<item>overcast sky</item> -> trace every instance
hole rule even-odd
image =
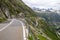
[[[32,7],[43,8],[51,8],[56,9],[60,9],[60,0],[23,0],[28,6]]]

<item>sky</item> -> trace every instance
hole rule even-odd
[[[42,8],[47,8],[45,9],[49,8],[58,9],[60,9],[60,0],[24,0],[22,1],[30,7]]]

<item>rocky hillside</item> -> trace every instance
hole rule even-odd
[[[42,13],[44,12],[36,14],[40,17],[44,18],[48,21],[53,22],[60,22],[60,15],[57,13],[52,12],[48,13],[49,12],[44,13],[46,12]]]

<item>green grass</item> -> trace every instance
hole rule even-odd
[[[38,39],[39,40],[46,40],[48,39],[44,37],[39,34],[37,35]],[[33,36],[32,35],[27,38],[30,40],[34,40]]]
[[[49,37],[53,40],[60,40],[57,36],[57,35],[47,29],[45,29],[45,32],[47,35]]]
[[[29,36],[28,39],[30,40],[34,40],[32,36]]]
[[[47,38],[46,38],[40,34],[39,33],[34,35],[33,33],[29,35],[28,38],[30,40],[47,40]]]
[[[40,35],[38,35],[39,40],[46,40],[48,39]]]

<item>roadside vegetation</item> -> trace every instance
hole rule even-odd
[[[2,17],[0,17],[0,23],[4,22],[5,20],[6,22],[6,19]]]

